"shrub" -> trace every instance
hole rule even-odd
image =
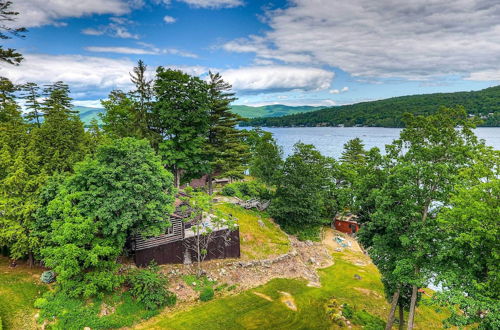
[[[224,186],[221,191],[221,194],[225,196],[236,196],[237,192],[233,185],[235,184],[230,184],[225,186]]]
[[[168,281],[165,275],[159,272],[159,267],[153,264],[148,267],[149,268],[133,270],[128,277],[128,283],[130,287],[130,292],[135,299],[143,304],[148,309],[153,310],[165,305],[170,306],[175,305],[176,301],[176,296],[165,288],[168,282]]]
[[[201,292],[199,297],[200,301],[206,302],[207,301],[212,300],[214,296],[214,292],[213,288],[209,287],[205,287]]]
[[[253,198],[264,199],[271,199],[272,195],[271,191],[267,188],[265,184],[260,183],[256,181],[246,181],[242,182],[237,182],[229,184],[223,187],[220,194],[227,196],[235,196],[242,199],[249,199]]]

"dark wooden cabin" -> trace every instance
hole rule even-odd
[[[182,204],[177,199],[176,204],[176,212],[170,216],[170,220],[172,225],[168,228],[166,233],[159,236],[148,238],[143,238],[139,236],[132,239],[131,245],[134,255],[134,260],[137,266],[147,266],[152,260],[159,264],[164,264],[187,263],[197,260],[196,252],[191,248],[196,242],[196,238],[194,232],[190,230],[191,224],[185,221],[189,214],[182,210]],[[208,246],[208,253],[204,260],[228,258],[240,258],[240,246],[239,229],[234,230],[230,230],[226,228],[222,228],[214,233],[213,239]]]
[[[342,214],[338,214],[336,215],[332,224],[332,227],[337,230],[344,233],[349,234],[354,234],[358,232],[359,230],[359,225],[357,221],[357,216],[353,214],[349,213],[344,215]]]

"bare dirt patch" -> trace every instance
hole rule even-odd
[[[372,290],[364,288],[356,287],[353,289],[367,296],[370,296],[378,298],[382,298],[382,296],[376,292]]]
[[[278,292],[282,295],[280,301],[285,304],[288,308],[294,311],[297,311],[297,307],[295,303],[295,301],[293,297],[290,293],[282,291],[280,291]]]
[[[316,269],[327,267],[333,264],[333,259],[330,252],[325,246],[318,242],[302,242],[291,236],[289,237],[292,246],[292,250],[287,258],[280,259],[278,256],[275,263],[272,259],[266,259],[263,263],[252,264],[257,261],[246,261],[237,259],[211,260],[204,263],[203,268],[208,278],[215,281],[220,285],[225,283],[229,286],[235,285],[236,289],[231,291],[231,294],[236,293],[250,289],[266,283],[275,278],[303,278],[309,281],[309,285],[318,287],[321,285]],[[180,302],[192,302],[198,300],[199,294],[182,280],[182,275],[193,274],[196,272],[196,265],[163,265],[161,267],[163,272],[168,275],[170,283],[170,290],[176,294]]]
[[[262,298],[271,302],[274,300],[270,297],[262,293],[256,292],[252,292],[256,295]]]

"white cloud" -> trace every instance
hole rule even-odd
[[[244,5],[244,2],[240,0],[178,0],[178,1],[186,3],[193,7],[198,8],[231,8],[240,6]]]
[[[346,86],[344,87],[343,88],[339,90],[340,89],[333,89],[328,92],[331,94],[337,94],[344,93],[348,91],[349,91],[349,87]]]
[[[271,28],[268,32],[229,42],[223,46],[227,51],[256,53],[258,59],[278,60],[291,65],[327,65],[340,68],[355,76],[369,78],[400,78],[414,80],[423,80],[441,76],[458,75],[480,80],[495,77],[500,61],[500,2],[496,0],[415,0],[409,1],[387,0],[353,0],[345,2],[326,0],[291,0],[288,7],[267,12],[266,20]]]
[[[129,32],[128,27],[135,24],[134,22],[124,18],[120,17],[111,17],[109,25],[102,25],[96,28],[86,28],[81,31],[83,34],[96,36],[103,35],[107,35],[112,37],[121,38],[139,39],[139,35]]]
[[[86,50],[91,52],[112,53],[124,54],[143,55],[156,55],[167,54],[190,58],[199,58],[196,54],[174,48],[164,48],[162,49],[150,44],[142,42],[136,42],[145,48],[127,47],[120,47],[110,46],[112,47],[104,46],[90,46],[83,48]]]
[[[500,81],[500,70],[485,70],[487,71],[472,72],[466,79],[465,77],[466,80],[485,81]]]
[[[113,59],[100,57],[75,55],[24,54],[25,60],[17,67],[10,65],[0,64],[0,76],[5,76],[17,84],[29,82],[35,82],[41,84],[45,84],[57,81],[63,81],[69,85],[75,97],[104,96],[112,89],[120,89],[127,90],[131,88],[130,78],[129,73],[137,63],[129,59]],[[209,71],[206,67],[196,66],[165,66],[168,67],[181,70],[192,75],[201,75]],[[148,67],[149,74],[153,74],[155,67]]]
[[[93,88],[100,89],[123,88],[130,86],[130,80],[129,73],[132,69],[135,63],[127,59],[114,59],[76,55],[57,55],[35,54],[25,54],[25,61],[18,67],[4,65],[0,66],[0,75],[9,78],[15,83],[36,82],[42,84],[58,81],[63,81],[69,84],[72,89],[89,89]]]
[[[155,52],[150,50],[140,48],[126,47],[110,47],[92,46],[91,46],[83,48],[86,50],[92,52],[114,53],[125,54],[147,54],[152,55],[159,54]]]
[[[279,66],[254,66],[226,70],[221,72],[223,78],[232,84],[234,89],[241,91],[251,92],[264,91],[304,90],[308,91],[313,90],[323,90],[328,88],[334,76],[333,72],[317,68]]]
[[[49,24],[60,25],[59,19],[74,17],[80,17],[95,14],[106,14],[121,15],[127,13],[138,4],[134,1],[118,0],[107,0],[105,1],[99,0],[18,0],[12,4],[12,9],[19,12],[16,24],[27,27],[35,27]]]
[[[95,108],[102,108],[101,100],[77,100],[73,101],[73,104],[77,106],[81,106]]]
[[[167,16],[169,15],[165,16],[164,17],[163,19],[165,23],[170,24],[174,23],[178,20],[177,19],[171,16]]]

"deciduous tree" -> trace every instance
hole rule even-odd
[[[54,269],[58,276],[58,284],[61,290],[73,296],[91,296],[103,291],[110,291],[123,282],[123,278],[116,273],[119,266],[116,259],[122,254],[127,236],[138,234],[148,236],[161,234],[169,224],[168,217],[173,210],[174,190],[172,183],[172,175],[166,171],[146,140],[136,140],[132,138],[123,138],[99,147],[94,159],[88,159],[75,166],[75,173],[67,179],[55,198],[48,207],[48,216],[52,218],[52,230],[50,234],[50,246],[41,250],[46,265]]]

